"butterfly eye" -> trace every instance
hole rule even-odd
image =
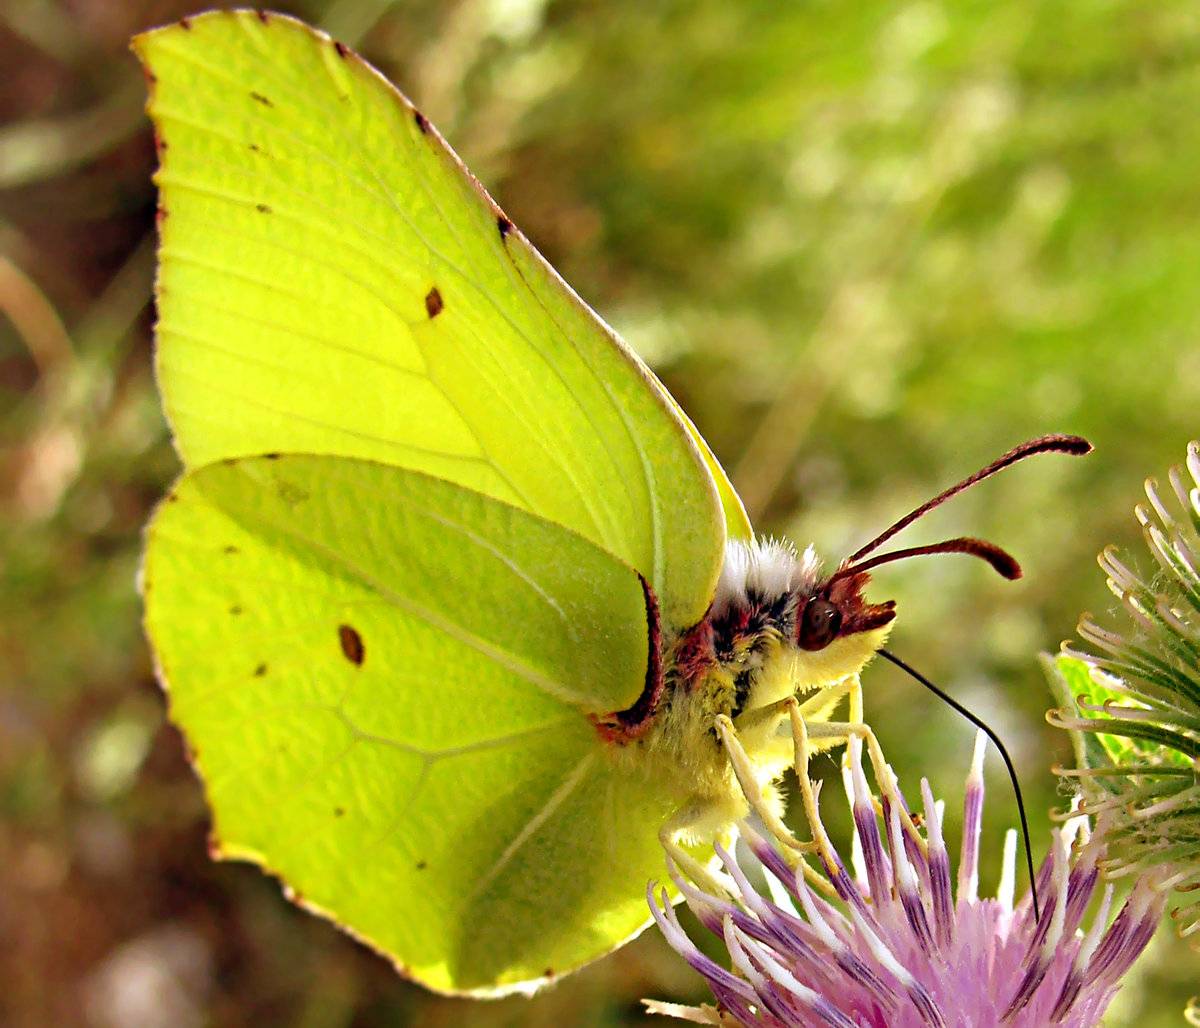
[[[837,606],[830,602],[819,598],[812,598],[807,604],[802,614],[797,636],[798,645],[804,650],[813,651],[824,649],[837,637],[842,621],[842,615]]]

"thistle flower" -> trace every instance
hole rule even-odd
[[[1014,905],[1016,835],[1007,834],[1000,882],[995,899],[978,896],[978,867],[984,787],[982,773],[984,737],[978,737],[967,783],[963,831],[956,882],[952,883],[950,855],[943,839],[943,805],[935,802],[927,780],[921,782],[924,834],[918,831],[892,775],[879,804],[868,789],[859,739],[850,740],[843,779],[855,826],[851,875],[829,841],[803,761],[797,761],[814,842],[802,843],[773,825],[771,840],[745,822],[740,830],[748,856],[741,863],[722,847],[717,851],[724,870],[722,894],[688,878],[668,860],[673,880],[700,923],[725,941],[732,971],[704,955],[682,929],[665,891],[648,893],[652,914],[668,942],[709,982],[718,1006],[690,1007],[648,1002],[650,1011],[713,1025],[830,1026],[837,1028],[975,1025],[1095,1025],[1118,989],[1120,979],[1153,936],[1164,902],[1154,875],[1139,879],[1117,916],[1109,921],[1114,889],[1108,884],[1089,929],[1080,928],[1098,882],[1104,843],[1088,833],[1087,817],[1078,816],[1054,832],[1052,852],[1039,871],[1040,917],[1035,919],[1029,894]],[[816,851],[824,872],[820,874],[801,854]],[[760,867],[767,886],[765,896],[751,882]],[[890,772],[871,751],[878,781]]]
[[[1052,665],[1060,708],[1048,713],[1048,721],[1071,732],[1079,767],[1059,770],[1080,795],[1079,810],[1105,819],[1110,855],[1100,867],[1107,876],[1134,875],[1156,866],[1168,871],[1173,887],[1189,891],[1200,888],[1200,662],[1200,445],[1193,441],[1187,450],[1186,467],[1171,468],[1166,492],[1152,478],[1144,484],[1149,504],[1134,508],[1155,564],[1152,575],[1139,575],[1110,548],[1099,555],[1100,564],[1128,622],[1124,633],[1103,628],[1085,613],[1077,630],[1091,652],[1063,644],[1063,654]],[[1171,912],[1185,937],[1200,932],[1200,900]]]

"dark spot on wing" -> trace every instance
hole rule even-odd
[[[178,497],[175,493],[171,493],[166,496],[166,502],[170,503],[174,503],[178,502]]]
[[[243,609],[240,605],[234,604],[229,609],[229,613],[234,616],[237,616],[243,613]]]
[[[417,127],[422,134],[427,134],[429,130],[429,122],[419,110],[414,110],[414,119]]]
[[[252,143],[248,144],[250,151],[257,153],[261,152],[259,147],[256,143]]]
[[[264,203],[256,203],[255,207],[258,212],[266,214],[272,213],[272,208],[268,205]]]
[[[310,498],[310,494],[304,489],[289,481],[278,481],[276,485],[276,492],[280,499],[290,507],[306,501]]]
[[[274,107],[273,102],[266,96],[251,90],[249,94],[256,102],[268,107]]]
[[[265,459],[272,460],[277,460],[280,458],[280,454],[277,452],[270,452],[263,455]]]
[[[161,207],[156,208],[156,225],[160,228],[167,219],[168,215],[166,208]]]
[[[262,678],[267,672],[267,665],[264,663],[260,663],[255,669],[253,673],[255,678],[256,677]]]
[[[346,659],[357,666],[361,666],[365,658],[365,648],[360,634],[351,625],[343,624],[338,626],[338,636],[342,652]]]
[[[270,12],[263,10],[257,10],[256,13],[258,18],[264,25],[269,23],[270,19]]]
[[[227,544],[223,549],[224,554],[236,554],[240,552],[239,548],[235,545],[231,544]]]
[[[549,978],[553,977],[555,972],[553,968],[548,967],[544,970],[543,975],[544,977]]]
[[[510,234],[514,227],[512,222],[504,215],[500,214],[497,218],[497,224],[501,239],[504,240]]]
[[[345,59],[348,57],[349,51],[345,45],[339,41],[334,41],[334,48],[340,58]]]
[[[417,870],[424,870],[427,866],[427,862],[424,860],[418,860],[415,866]]]
[[[333,812],[335,817],[340,818],[344,816],[345,812],[344,808],[339,806],[335,807]]]
[[[168,149],[167,141],[161,136],[157,129],[153,132],[153,140],[156,151],[160,154],[164,152]]]
[[[181,28],[185,30],[190,30],[192,26],[189,18],[184,17],[179,20],[178,24]]]
[[[444,308],[444,303],[441,295],[438,289],[434,286],[425,297],[425,307],[428,315],[431,319],[437,316]]]

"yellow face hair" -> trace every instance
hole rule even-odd
[[[837,638],[826,647],[818,651],[796,650],[794,673],[791,692],[828,688],[853,675],[860,674],[879,648],[884,645],[894,622],[889,622],[881,626]],[[746,708],[753,709],[783,699],[786,695],[759,695],[756,690]]]

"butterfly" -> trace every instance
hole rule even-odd
[[[727,755],[731,725],[767,813],[780,805],[774,783],[791,759],[784,723],[801,695],[804,722],[819,727],[845,699],[851,727],[863,720],[857,674],[887,638],[896,610],[864,598],[871,566],[920,552],[972,552],[1012,577],[1016,563],[996,547],[971,538],[869,556],[918,512],[827,573],[810,551],[756,538],[736,491],[697,429],[649,369],[554,272],[479,185],[421,113],[358,55],[319,32],[282,15],[221,10],[138,36],[132,44],[146,71],[158,156],[157,383],[184,471],[150,521],[142,577],[146,625],[161,680],[212,809],[214,856],[254,862],[282,880],[290,897],[386,955],[406,975],[439,992],[491,995],[535,986],[607,953],[646,925],[645,884],[663,870],[663,845],[698,862],[748,807]],[[1087,445],[1071,437],[1047,437],[1017,449],[931,503],[1030,453]]]

